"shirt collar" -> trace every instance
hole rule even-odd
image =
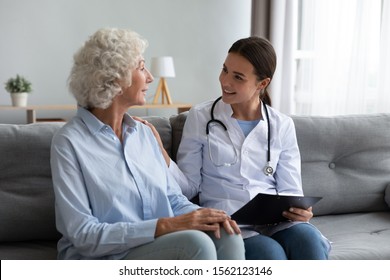
[[[233,117],[233,111],[231,105],[229,104],[224,103],[221,99],[219,102],[219,103],[224,104],[220,106],[222,106],[222,110],[226,115],[231,117],[232,119]],[[261,117],[260,121],[262,121],[266,120],[266,118],[264,108],[262,102],[264,101],[261,101],[260,107],[262,119]]]
[[[107,125],[102,122],[88,110],[82,107],[78,107],[77,111],[77,115],[85,124],[91,133],[91,134],[95,135],[100,132],[103,128],[107,126]],[[137,123],[131,116],[126,113],[124,116],[123,121],[123,126],[124,130],[136,130],[137,128]]]
[[[123,121],[123,129],[126,130],[137,130],[137,125],[141,124],[140,123],[134,120],[130,115],[126,113],[124,116]]]
[[[233,111],[230,104],[227,104],[222,101],[222,99],[218,101],[217,106],[219,107],[220,105],[220,109],[223,116],[224,115],[232,117],[233,113]],[[218,110],[214,110],[215,113],[213,114],[218,115]]]

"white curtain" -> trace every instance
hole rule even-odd
[[[381,32],[380,51],[379,74],[378,97],[378,112],[390,112],[390,1],[386,0],[387,1],[383,1],[382,14]]]
[[[383,22],[389,20],[389,13],[383,15],[382,30],[382,46],[380,51],[381,27],[381,0],[320,0],[314,1],[302,0],[302,31],[299,44],[303,51],[311,54],[308,59],[300,59],[298,63],[295,96],[297,114],[330,115],[372,113],[383,111],[385,106],[389,112],[389,60],[388,53],[390,48],[389,43],[389,23]],[[314,29],[307,31],[303,24],[311,24]],[[385,5],[389,6],[388,1],[383,1]]]
[[[287,114],[332,115],[390,112],[390,0],[273,0],[268,2],[270,6],[269,38],[277,53],[278,61],[276,72],[270,86],[271,97],[275,108]],[[255,11],[254,16],[262,16]]]
[[[295,38],[295,24],[294,11],[297,1],[295,0],[274,0],[270,2],[270,40],[274,47],[277,55],[277,67],[272,81],[270,85],[270,91],[273,107],[286,114],[293,114],[294,83],[294,52],[296,39]]]

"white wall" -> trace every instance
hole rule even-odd
[[[41,0],[0,0],[0,105],[11,105],[10,97],[4,88],[4,83],[9,77],[20,74],[31,80],[33,84],[33,93],[29,95],[29,104],[75,104],[74,98],[68,92],[66,82],[72,63],[72,55],[88,37],[101,27],[109,27],[130,28],[139,33],[150,42],[145,54],[148,66],[152,56],[173,55],[176,71],[176,77],[167,79],[173,102],[198,103],[220,95],[218,76],[228,49],[233,42],[239,38],[249,36],[250,30],[251,0]],[[25,112],[0,111],[0,123],[25,123]],[[70,117],[74,112],[48,112],[38,112],[38,117]],[[136,114],[169,115],[176,111],[148,111],[140,111]],[[157,84],[157,78],[150,88],[148,101],[152,100]]]

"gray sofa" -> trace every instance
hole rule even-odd
[[[311,221],[333,242],[330,259],[390,259],[390,115],[375,115],[346,116],[338,117],[317,117],[293,116],[302,158],[302,176],[305,195],[323,196],[323,199],[314,208],[315,217]],[[55,228],[54,201],[49,160],[49,152],[52,135],[61,127],[62,123],[37,123],[28,125],[16,125],[0,124],[0,259],[56,259],[56,243],[60,236]],[[187,114],[183,113],[169,118],[147,117],[159,130],[166,148],[174,159],[180,141],[182,129]]]

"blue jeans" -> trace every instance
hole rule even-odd
[[[188,230],[175,232],[164,235],[157,238],[151,242],[131,249],[124,259],[153,260],[215,260],[219,259],[230,260],[245,259],[245,254],[244,243],[241,235],[229,235],[222,229],[220,239],[216,239],[212,233],[206,233],[196,230]]]
[[[285,260],[289,259],[296,260],[327,260],[330,247],[329,243],[322,235],[319,230],[310,224],[306,223],[300,223],[276,233],[269,237],[261,234],[248,238],[244,240],[246,252],[246,259],[259,260]]]

